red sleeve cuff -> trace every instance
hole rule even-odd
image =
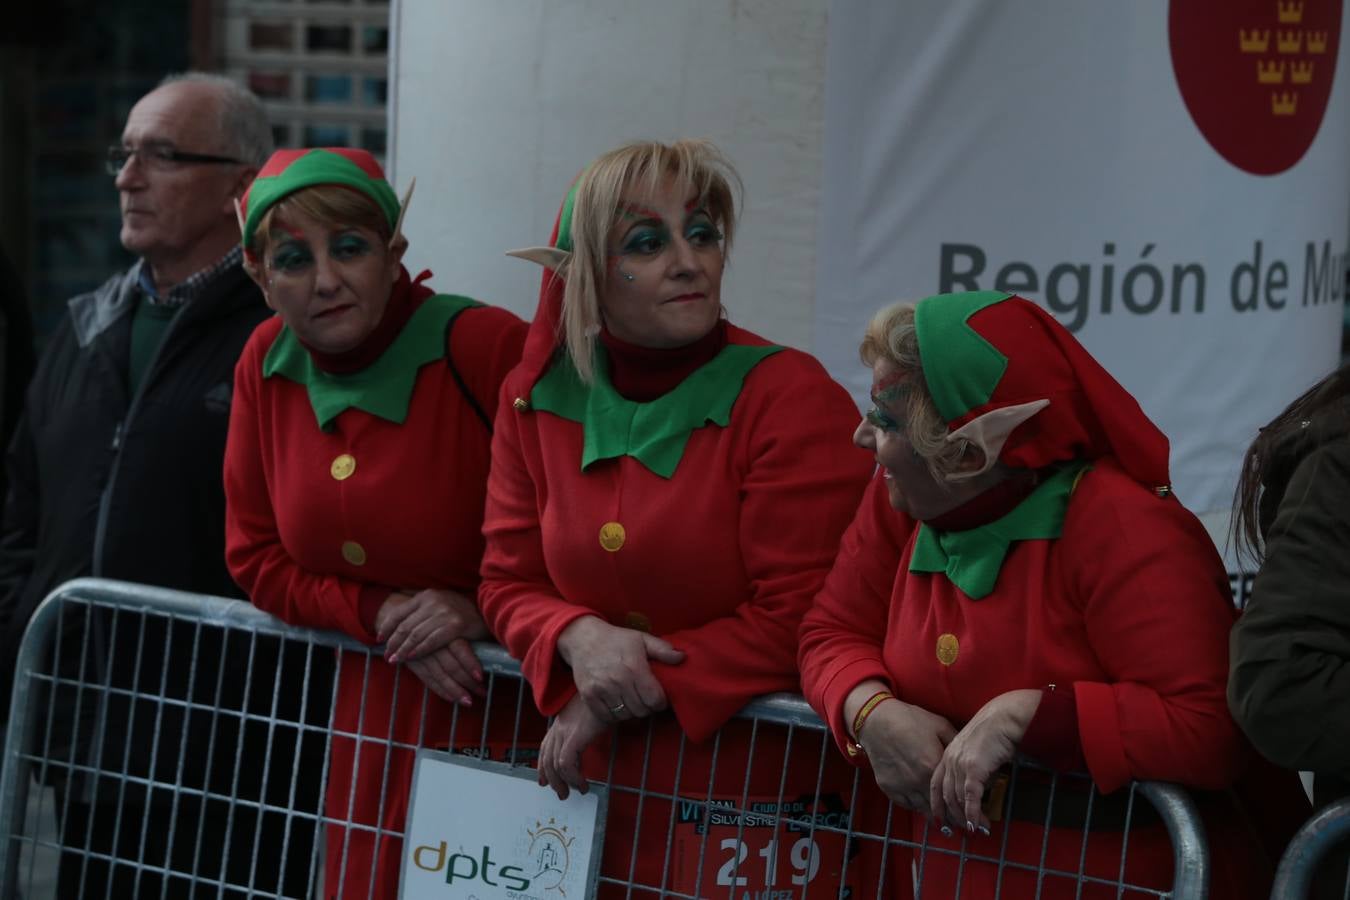
[[[362,624],[370,634],[372,641],[378,640],[376,633],[376,619],[380,609],[387,598],[398,590],[387,586],[372,584],[365,584],[360,588],[358,598],[358,614]]]
[[[1088,769],[1098,789],[1104,793],[1110,793],[1126,785],[1132,776],[1124,748],[1116,706],[1115,694],[1111,685],[1097,682],[1078,682],[1074,691],[1079,722],[1079,734]]]
[[[849,729],[850,723],[844,721],[844,707],[847,696],[862,682],[875,679],[881,681],[894,691],[894,687],[890,674],[879,658],[858,658],[845,664],[830,676],[821,693],[822,709],[817,710],[829,726],[837,745],[846,758],[858,766],[862,762],[849,749],[853,742]]]
[[[559,613],[544,631],[534,640],[526,654],[521,657],[522,673],[532,686],[536,707],[544,716],[556,716],[577,692],[570,670],[557,651],[557,641],[562,632],[578,618],[597,615],[593,609],[567,604],[571,608]]]
[[[1056,689],[1043,689],[1040,703],[1024,735],[1019,748],[1022,753],[1059,771],[1085,771],[1087,764],[1079,734],[1077,706],[1072,685]]]

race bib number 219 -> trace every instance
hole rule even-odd
[[[811,798],[778,802],[777,798],[748,797],[742,806],[742,797],[715,797],[710,801],[682,798],[678,800],[672,862],[674,890],[707,898],[731,897],[735,900],[787,900],[802,897],[807,886],[806,896],[839,897],[839,884],[845,868],[845,836],[819,827],[847,828],[848,816],[835,796],[824,795],[816,805]],[[846,886],[841,896],[851,897],[852,891]]]

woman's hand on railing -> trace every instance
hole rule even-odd
[[[594,616],[586,616],[576,620],[561,632],[557,641],[559,655],[571,668],[578,692],[596,718],[607,723],[644,717],[666,708],[667,698],[660,683],[651,672],[649,659],[675,665],[683,661],[685,654],[663,639],[634,629],[613,626]]]
[[[473,600],[451,590],[427,589],[418,591],[391,594],[381,607],[376,618],[377,638],[385,644],[384,656],[392,664],[420,657],[460,639],[471,641],[484,639],[491,636]]]
[[[403,664],[433,692],[448,702],[473,706],[472,694],[485,695],[483,687],[465,667],[462,656],[466,651],[471,658],[472,651],[466,641],[461,639],[445,647],[415,659],[407,660]]]
[[[471,694],[484,695],[482,668],[469,643],[489,636],[485,623],[472,601],[454,591],[429,589],[410,594],[392,593],[381,607],[376,618],[377,637],[385,643],[385,659],[392,663],[404,663],[436,694],[449,701],[472,705]]]
[[[929,791],[932,813],[937,820],[973,832],[978,829],[987,835],[990,823],[981,806],[985,790],[994,773],[1011,760],[1041,700],[1042,691],[1033,689],[1009,691],[988,701],[947,744],[932,774]]]
[[[581,755],[594,740],[609,727],[609,723],[595,715],[587,702],[578,693],[570,700],[553,720],[541,744],[538,768],[540,785],[551,787],[562,801],[567,799],[571,787],[584,794],[588,789],[588,783],[582,772]]]
[[[888,699],[877,706],[871,713],[857,739],[869,759],[878,785],[894,803],[926,815],[929,814],[929,787],[934,770],[942,756],[944,748],[957,732],[946,718],[895,699]]]

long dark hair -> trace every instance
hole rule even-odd
[[[1260,530],[1260,509],[1262,489],[1274,465],[1276,448],[1292,434],[1305,428],[1314,416],[1350,395],[1350,363],[1320,380],[1300,396],[1263,428],[1245,453],[1235,494],[1232,514],[1235,544],[1239,560],[1246,558],[1259,562],[1263,558],[1265,537]]]

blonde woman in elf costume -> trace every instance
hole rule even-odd
[[[279,316],[258,327],[238,362],[225,468],[228,566],[254,604],[294,624],[338,630],[371,645],[386,642],[384,659],[342,654],[333,727],[339,733],[368,735],[368,742],[340,736],[333,739],[325,814],[364,827],[328,827],[326,895],[395,897],[415,746],[478,746],[483,675],[466,641],[489,636],[473,601],[482,549],[481,524],[493,416],[501,381],[519,357],[527,327],[511,313],[426,288],[400,265],[407,243],[398,232],[400,204],[373,157],[362,150],[279,150],[262,169],[245,198],[242,213],[246,266]],[[388,830],[375,843],[374,826]]]
[[[1028,300],[997,292],[943,295],[881,311],[869,326],[860,353],[873,372],[872,409],[857,428],[855,442],[873,452],[879,465],[822,593],[802,624],[801,662],[805,692],[854,762],[870,764],[879,786],[898,804],[915,812],[912,837],[937,847],[1000,858],[1033,867],[1003,872],[1002,896],[1033,896],[1043,843],[1049,785],[1024,775],[991,814],[981,800],[1016,751],[1061,771],[1088,771],[1098,789],[1086,838],[1086,875],[1115,880],[1120,872],[1126,793],[1114,794],[1134,778],[1173,781],[1196,789],[1214,860],[1213,897],[1266,897],[1272,870],[1228,789],[1253,758],[1226,709],[1227,639],[1235,615],[1224,569],[1206,532],[1168,488],[1168,442],[1135,401],[1053,318]],[[1141,797],[1134,806],[1124,878],[1133,885],[1171,886],[1171,848],[1164,828]],[[1087,790],[1064,779],[1056,788],[1045,866],[1076,873],[1083,848]],[[985,898],[993,896],[999,868],[930,851],[923,862],[923,896],[947,897]],[[1038,897],[1116,897],[1114,889],[1049,876]]]
[[[629,144],[602,155],[583,172],[564,202],[550,247],[519,252],[546,265],[539,307],[521,365],[506,381],[494,438],[480,604],[490,626],[521,664],[540,711],[555,717],[540,751],[540,779],[563,796],[592,778],[703,800],[708,797],[776,804],[784,767],[782,742],[761,731],[747,788],[749,723],[729,720],[751,697],[796,688],[796,626],[833,560],[837,543],[865,484],[872,463],[846,445],[857,407],[811,356],[766,341],[722,319],[721,278],[735,223],[732,167],[704,141]],[[676,817],[669,802],[647,797],[639,820],[637,797],[621,790],[610,794],[602,877],[660,887],[703,896],[781,887],[819,880],[818,890],[834,894],[842,871],[842,842],[803,843],[763,822],[744,828],[703,827],[706,810]],[[821,744],[799,736],[785,794],[789,802],[814,792]],[[725,726],[710,786],[711,735]]]

